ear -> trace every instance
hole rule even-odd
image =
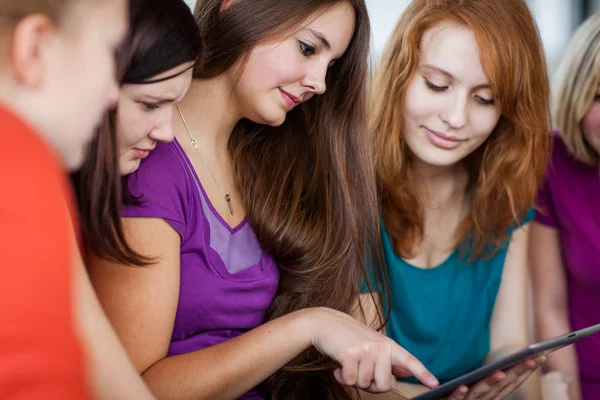
[[[220,13],[222,13],[226,10],[232,5],[233,1],[234,0],[222,0],[220,8]]]
[[[15,76],[19,83],[30,88],[38,88],[42,86],[45,66],[45,51],[44,46],[48,45],[52,35],[55,30],[55,25],[48,17],[40,14],[34,14],[24,18],[15,26],[10,47],[9,57],[14,69]]]

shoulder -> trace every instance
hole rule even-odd
[[[139,196],[149,189],[170,190],[181,189],[186,187],[189,180],[184,155],[179,146],[174,143],[166,143],[158,142],[156,147],[149,155],[146,159],[142,160],[138,169],[127,177],[130,189],[133,195]]]
[[[580,162],[571,154],[563,140],[558,132],[555,132],[554,137],[549,172],[549,176],[558,169],[562,171],[566,168],[575,168]]]
[[[3,145],[0,149],[0,180],[7,195],[2,197],[0,201],[5,207],[9,207],[14,212],[23,211],[23,217],[27,220],[34,218],[47,217],[47,213],[56,212],[57,207],[65,208],[68,190],[65,172],[49,145],[28,125],[0,106],[0,123],[2,127]]]
[[[0,253],[13,268],[9,272],[16,274],[32,272],[39,274],[49,274],[48,279],[56,284],[70,270],[66,267],[71,259],[73,249],[70,240],[73,234],[76,217],[70,208],[72,204],[71,194],[65,171],[48,144],[31,128],[14,117],[7,116],[5,110],[0,110],[0,123],[3,140],[3,145],[0,149],[0,181],[3,186],[3,194],[0,198]]]
[[[129,190],[139,201],[134,204],[125,205],[120,212],[123,217],[132,217],[161,218],[166,220],[184,237],[188,218],[193,211],[192,171],[181,148],[176,142],[168,143],[159,142],[156,147],[146,159],[142,161],[138,169],[126,178]]]

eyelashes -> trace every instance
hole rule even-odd
[[[449,87],[447,86],[438,86],[434,84],[425,78],[424,79],[425,85],[431,90],[438,93],[446,91]],[[475,97],[480,104],[485,105],[491,105],[495,104],[495,101],[492,97],[492,99],[487,99],[480,96],[475,96]],[[600,94],[595,98],[600,101]]]
[[[314,55],[316,50],[315,47],[308,44],[304,42],[300,41],[298,42],[300,51],[304,56],[308,57]]]
[[[448,89],[448,86],[439,86],[435,85],[426,79],[425,78],[425,83],[427,87],[433,91],[438,92],[442,92]]]
[[[160,108],[160,105],[155,103],[144,103],[146,102],[142,103],[142,104],[147,111],[152,111]]]

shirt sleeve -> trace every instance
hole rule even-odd
[[[3,132],[5,142],[0,150],[0,181],[3,187],[3,194],[0,198],[0,398],[7,400],[70,399],[88,399],[86,375],[82,349],[76,334],[74,315],[74,257],[76,250],[69,207],[66,177],[58,164],[45,146],[34,135],[19,131],[14,134]]]
[[[186,237],[186,227],[188,218],[190,194],[185,163],[177,152],[182,151],[173,144],[165,144],[159,142],[156,148],[150,153],[149,157],[142,161],[138,169],[128,177],[128,186],[131,194],[138,198],[138,204],[124,206],[121,211],[122,217],[139,218],[161,218],[170,224],[179,234],[182,238]]]

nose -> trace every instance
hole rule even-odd
[[[302,81],[302,85],[308,89],[315,94],[319,95],[325,93],[326,89],[326,85],[325,78],[326,80],[327,67],[323,68],[318,66],[306,74]]]
[[[163,142],[167,143],[172,141],[174,138],[174,132],[172,127],[173,115],[173,106],[164,106],[164,115],[161,116],[160,120],[150,132],[149,137],[154,140]]]
[[[441,115],[441,119],[453,129],[458,129],[463,127],[467,124],[468,118],[468,94],[458,94],[455,96],[449,96],[447,106]]]

